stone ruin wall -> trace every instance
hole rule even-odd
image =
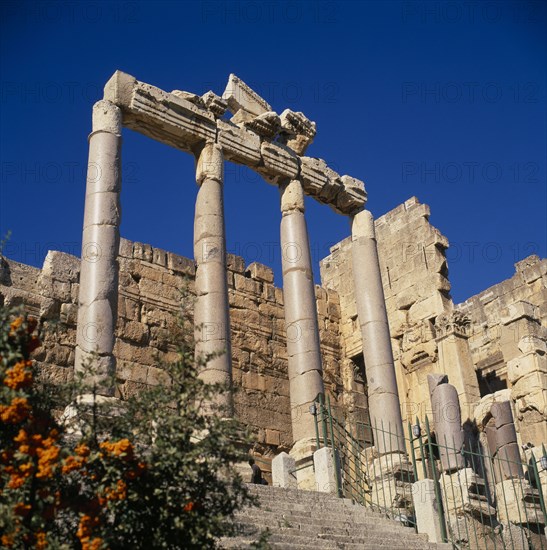
[[[256,453],[271,457],[282,450],[288,451],[293,443],[291,424],[289,387],[282,289],[275,287],[273,272],[269,267],[255,262],[246,267],[243,258],[228,253],[227,260],[231,323],[233,373],[234,386],[240,389],[234,395],[236,416],[254,429],[257,436]],[[116,395],[123,398],[135,393],[144,385],[154,385],[162,382],[161,361],[174,361],[177,356],[173,338],[180,330],[177,326],[177,317],[181,311],[180,289],[188,288],[191,300],[196,266],[192,260],[144,244],[121,239],[119,259],[120,268],[119,283],[118,318],[114,352],[117,359]],[[0,305],[15,305],[24,303],[28,312],[45,320],[51,328],[43,344],[34,355],[45,376],[57,384],[66,383],[73,375],[79,281],[80,259],[61,252],[49,251],[42,270],[0,257]],[[324,370],[325,386],[335,402],[342,389],[339,373],[339,329],[340,307],[337,293],[316,286],[317,305]]]
[[[436,372],[445,373],[458,390],[463,418],[474,421],[476,405],[481,402],[481,410],[488,411],[493,395],[483,396],[499,391],[499,399],[511,397],[520,442],[547,442],[547,260],[531,256],[517,263],[515,275],[460,304],[454,304],[451,298],[446,255],[448,240],[429,223],[429,208],[413,197],[375,221],[382,276],[404,422],[414,422],[417,415],[422,421],[426,413],[432,418],[427,375]],[[343,373],[360,372],[353,382],[354,389],[367,384],[362,378],[364,371],[360,365],[362,349],[352,284],[351,241],[347,238],[331,248],[331,254],[320,263],[322,285],[339,293],[342,316],[340,322]],[[468,338],[439,338],[442,327],[436,326],[437,317],[459,311],[469,317]],[[366,401],[353,392],[346,394],[348,411],[352,411],[356,420],[366,417]],[[480,430],[486,414],[479,412],[477,418]]]
[[[515,276],[455,306],[451,300],[446,257],[447,239],[428,222],[429,208],[412,198],[375,221],[380,260],[404,421],[422,417],[430,410],[427,377],[431,372],[445,372],[458,391],[464,410],[471,416],[479,396],[474,368],[480,370],[483,395],[490,376],[506,385],[512,399],[521,441],[546,441],[547,371],[545,349],[547,326],[547,261],[533,256],[517,263]],[[233,378],[237,391],[234,398],[237,417],[253,428],[258,438],[256,452],[269,457],[292,446],[292,436],[282,289],[273,286],[273,270],[257,262],[245,267],[242,257],[227,255],[232,344]],[[192,260],[140,243],[122,240],[120,247],[120,279],[115,351],[117,359],[117,394],[123,398],[139,390],[142,385],[162,383],[161,362],[177,358],[172,339],[180,306],[180,289],[187,285],[191,293],[196,269]],[[320,266],[323,287],[315,285],[325,385],[338,415],[359,423],[368,421],[366,390],[361,340],[353,291],[349,237],[333,247]],[[62,385],[73,373],[80,259],[61,252],[49,252],[42,270],[3,258],[0,271],[0,305],[24,303],[29,312],[49,321],[54,329],[34,356],[50,379]],[[436,317],[455,308],[472,318],[467,351],[448,347],[436,340]],[[522,344],[522,337],[532,335],[532,344]]]

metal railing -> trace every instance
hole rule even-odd
[[[408,424],[408,435],[404,437],[407,455],[392,451],[390,445],[396,434],[387,427],[360,422],[360,426],[335,417],[330,400],[319,395],[313,413],[315,418],[317,447],[332,447],[338,496],[349,498],[367,507],[383,512],[387,516],[417,529],[414,506],[415,492],[420,486],[413,482],[424,479],[433,480],[436,513],[441,541],[452,543],[454,548],[479,549],[507,549],[526,548],[547,550],[546,528],[547,520],[545,489],[547,482],[547,453],[544,445],[539,457],[530,450],[528,463],[511,459],[502,448],[493,458],[481,445],[478,438],[469,433],[463,448],[457,448],[454,441],[438,441],[427,416],[422,426],[417,418],[414,425]],[[383,446],[388,452],[379,457],[372,445],[372,438],[362,434],[370,434],[377,440],[382,437]]]

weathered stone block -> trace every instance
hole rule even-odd
[[[273,486],[297,489],[297,481],[295,473],[296,466],[295,463],[295,459],[283,451],[272,460],[272,476]]]
[[[246,276],[248,274],[251,278],[256,280],[261,281],[268,283],[273,283],[274,277],[273,270],[269,267],[257,262],[254,262],[249,265],[245,271]]]

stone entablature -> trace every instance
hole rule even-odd
[[[166,92],[154,86],[138,81],[132,76],[117,70],[105,86],[103,98],[122,109],[124,126],[137,131],[151,138],[191,154],[204,142],[215,142],[221,147],[226,160],[245,165],[256,171],[268,182],[276,185],[286,179],[300,179],[305,193],[342,214],[351,215],[363,208],[366,202],[366,194],[363,182],[350,176],[341,176],[333,170],[321,159],[302,156],[306,148],[312,141],[315,135],[315,125],[301,113],[287,109],[279,116],[269,105],[235,75],[231,75],[222,98],[209,91],[201,97],[193,93],[177,90]],[[234,115],[230,120],[221,119],[227,109]]]

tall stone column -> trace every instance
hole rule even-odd
[[[309,467],[296,473],[300,488],[312,488],[314,484],[313,471],[313,453],[316,447],[314,418],[309,411],[309,407],[324,390],[322,375],[322,366],[313,275],[307,228],[304,213],[304,195],[301,181],[291,180],[280,185],[282,219],[280,231],[284,301],[292,426],[294,444],[291,453],[298,467],[309,462]]]
[[[75,362],[75,370],[89,373],[86,380],[96,384],[98,394],[108,397],[114,395],[113,375],[115,371],[115,359],[113,355],[114,335],[117,318],[118,284],[118,264],[117,259],[119,244],[121,173],[121,140],[122,118],[120,109],[110,101],[102,100],[94,104],[92,132],[89,138],[89,157],[87,177],[83,231]],[[89,365],[93,368],[92,373],[85,368]]]
[[[200,372],[200,377],[207,383],[222,383],[228,388],[227,392],[217,397],[214,402],[221,409],[216,412],[224,416],[231,416],[233,412],[232,396],[230,390],[232,382],[229,307],[226,268],[226,252],[223,195],[223,166],[224,162],[222,148],[214,143],[206,143],[196,156],[196,180],[199,187],[195,207],[194,234],[194,257],[197,265],[195,280],[196,300],[194,309],[195,347],[196,358],[206,360]]]
[[[368,388],[368,397],[370,417],[374,432],[375,446],[380,454],[405,451],[401,412],[386,308],[378,255],[373,216],[369,211],[363,210],[353,216],[351,221],[352,239],[352,261],[356,304],[363,342],[363,351]],[[387,432],[391,432],[394,436],[389,436]]]

